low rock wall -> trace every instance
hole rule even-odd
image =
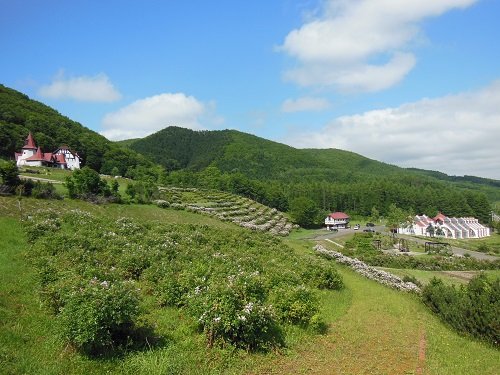
[[[411,282],[405,282],[399,277],[388,272],[376,269],[355,258],[348,257],[339,252],[328,250],[319,244],[314,247],[315,251],[329,258],[332,258],[339,263],[347,265],[356,272],[368,278],[376,281],[384,285],[403,291],[420,294],[421,290],[418,286]]]

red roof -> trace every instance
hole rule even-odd
[[[25,141],[25,146],[24,144],[23,149],[35,149],[37,148],[35,143],[31,132],[29,132],[28,136]]]
[[[439,212],[436,216],[436,217],[433,218],[433,221],[435,221],[439,220],[443,222],[445,222],[443,221],[447,218],[446,217],[444,214],[440,213]]]
[[[40,147],[38,147],[36,153],[30,157],[25,160],[30,161],[43,161],[44,159],[44,157],[41,151]]]
[[[65,156],[62,154],[55,154],[57,155],[53,155],[56,163],[61,164],[66,164]]]
[[[334,219],[349,219],[349,216],[346,214],[342,212],[336,212],[332,213],[328,216]]]

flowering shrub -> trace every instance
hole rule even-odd
[[[31,244],[30,259],[38,270],[42,299],[59,321],[62,333],[68,342],[84,352],[93,354],[125,346],[141,320],[138,307],[143,297],[154,298],[157,306],[180,309],[194,320],[205,334],[209,345],[219,344],[252,350],[266,350],[283,344],[283,324],[311,326],[315,331],[322,323],[315,290],[319,288],[339,289],[343,282],[329,261],[309,256],[298,255],[277,237],[269,234],[252,232],[237,228],[224,230],[208,226],[165,224],[155,222],[143,223],[127,218],[113,219],[93,216],[78,209],[66,212],[40,212],[25,224]]]
[[[316,259],[312,259],[306,266],[306,268],[303,274],[303,278],[306,279],[311,286],[321,289],[329,289],[338,290],[343,288],[344,286],[342,279],[335,268],[332,264],[319,261]]]
[[[152,202],[157,206],[161,208],[166,208],[170,207],[170,203],[168,201],[164,200],[156,200]]]
[[[56,232],[60,229],[61,223],[54,210],[44,210],[39,212],[39,216],[36,221],[29,217],[27,223],[25,223],[29,226],[28,237],[28,241],[34,241],[39,238],[48,233],[52,233]]]
[[[208,287],[195,289],[189,299],[188,308],[195,316],[199,316],[198,321],[200,328],[206,333],[208,343],[211,347],[215,342],[226,343],[249,350],[262,349],[268,349],[283,344],[281,331],[277,323],[272,306],[264,304],[265,291],[259,283],[253,283],[247,284],[243,281],[245,277],[238,277],[231,274],[226,284],[213,284]]]

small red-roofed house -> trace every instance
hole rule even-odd
[[[328,215],[325,219],[325,226],[326,224],[328,230],[332,229],[347,228],[349,223],[350,217],[346,214],[342,212],[335,212]]]

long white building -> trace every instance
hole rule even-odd
[[[425,215],[417,215],[414,219],[414,221],[411,226],[398,228],[398,233],[411,235],[426,236],[431,236],[431,234],[438,237],[452,238],[457,239],[481,238],[490,236],[490,228],[486,227],[479,223],[478,219],[471,217],[451,218],[440,213],[434,218],[430,218]]]

